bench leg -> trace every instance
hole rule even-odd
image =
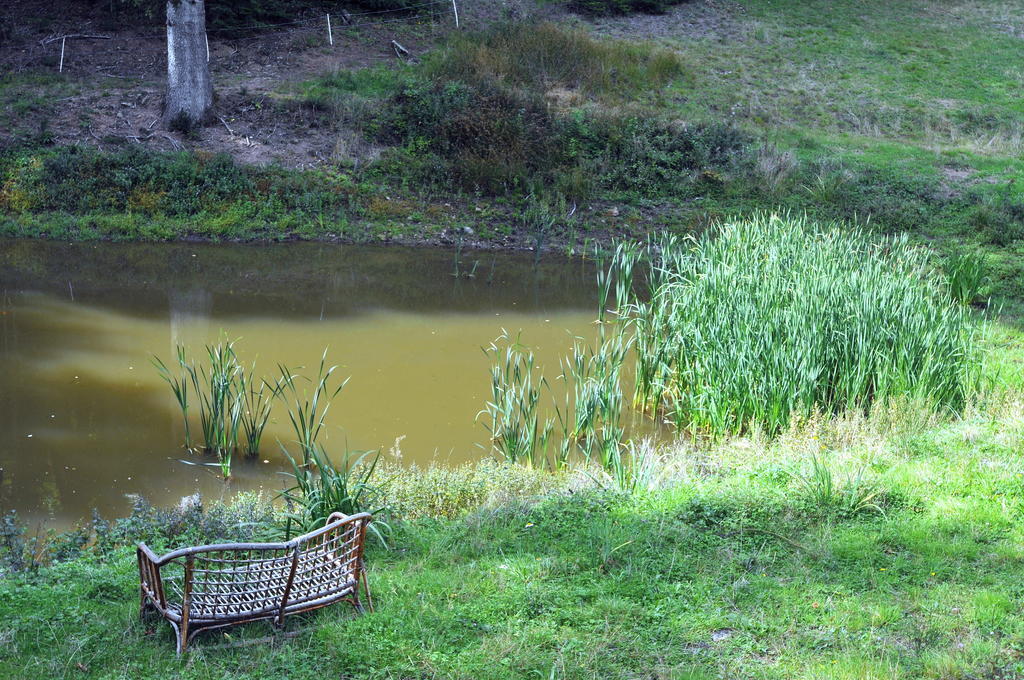
[[[171,621],[171,624],[175,631],[176,637],[176,652],[179,657],[186,653],[188,643],[192,634],[190,634],[189,628],[187,623],[180,626]]]
[[[368,611],[372,613],[374,610],[371,590],[369,584],[367,575],[366,575],[365,566],[361,571],[361,577],[365,591]],[[356,591],[357,608],[363,613],[363,609],[361,604],[358,599],[358,585]]]

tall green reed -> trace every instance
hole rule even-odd
[[[519,337],[513,338],[502,328],[502,334],[483,351],[493,362],[491,370],[491,398],[476,417],[486,416],[484,426],[490,434],[492,447],[506,460],[513,463],[521,463],[534,468],[548,468],[547,449],[553,426],[551,418],[541,418],[541,397],[547,387],[547,381],[539,372],[533,352],[522,344]]]
[[[661,411],[680,429],[717,434],[743,431],[755,425],[774,433],[785,427],[794,415],[808,415],[816,407],[828,413],[863,408],[898,397],[956,411],[965,404],[977,371],[976,348],[977,325],[963,306],[951,303],[943,282],[935,275],[925,252],[910,245],[905,237],[877,241],[859,230],[821,227],[800,217],[761,214],[744,220],[725,223],[701,240],[664,240],[652,249],[650,295],[631,304],[630,314],[636,330],[637,377],[634,403]]]
[[[962,304],[969,305],[981,298],[989,280],[986,270],[985,257],[981,251],[976,250],[958,251],[950,256],[946,264],[946,271],[949,294],[954,300]]]
[[[332,376],[338,366],[327,366],[327,349],[321,356],[316,379],[308,379],[293,373],[287,366],[279,365],[279,387],[281,396],[288,401],[288,417],[296,436],[296,441],[305,464],[310,462],[317,448],[317,443],[325,423],[332,401],[342,390],[348,382],[348,377],[332,387]],[[311,391],[300,390],[297,384],[297,379],[305,380],[313,386]]]
[[[158,357],[154,356],[152,360],[160,376],[170,387],[177,403],[182,413],[182,418],[184,426],[184,445],[187,450],[193,450],[188,416],[190,404],[188,399],[189,379],[190,374],[187,370],[186,352],[184,347],[179,345],[175,348],[179,372],[174,372]]]
[[[564,468],[576,461],[595,463],[607,471],[621,464],[624,433],[622,371],[632,344],[628,320],[617,303],[613,310],[608,307],[613,292],[617,302],[632,300],[633,268],[640,259],[640,247],[634,244],[624,244],[617,249],[609,266],[599,265],[597,270],[598,300],[597,338],[593,345],[578,337],[574,338],[568,355],[560,359],[561,371],[554,384],[546,379],[531,350],[523,345],[519,336],[513,340],[506,330],[484,351],[491,359],[491,398],[477,417],[486,416],[485,426],[491,435],[491,448],[506,460],[534,467]],[[552,452],[549,447],[556,438],[557,444]]]
[[[261,444],[264,431],[272,413],[272,407],[275,400],[281,395],[284,385],[280,379],[273,383],[261,378],[257,378],[255,370],[255,361],[247,369],[243,368],[238,374],[236,395],[240,398],[241,405],[240,424],[245,454],[251,457],[257,455]]]

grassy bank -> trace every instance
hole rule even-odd
[[[342,674],[351,678],[445,677],[478,678],[700,678],[727,677],[796,678],[1011,678],[1022,674],[1019,640],[1024,630],[1013,603],[1020,596],[1022,471],[1017,450],[1023,420],[1020,401],[1006,398],[952,424],[899,411],[807,421],[771,443],[755,439],[729,440],[710,452],[680,444],[661,451],[658,481],[634,497],[595,488],[533,490],[442,510],[418,504],[420,519],[396,522],[391,551],[373,547],[368,559],[378,610],[358,619],[340,605],[291,624],[299,637],[235,649],[219,645],[269,635],[269,626],[257,624],[203,637],[186,661],[175,660],[169,626],[138,623],[133,553],[113,542],[86,550],[85,557],[0,580],[0,611],[4,620],[0,667],[8,677],[192,678],[283,675],[300,678]],[[447,471],[439,482],[448,490],[454,477],[473,479],[473,472]],[[412,508],[419,493],[408,494],[405,507]]]

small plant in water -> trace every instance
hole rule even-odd
[[[617,304],[610,319],[605,315],[612,290],[621,306],[632,300],[632,270],[639,258],[639,246],[631,245],[618,248],[611,267],[598,269],[598,335],[595,347],[578,338],[574,339],[570,355],[562,359],[558,380],[564,389],[558,393],[544,376],[532,353],[517,336],[513,341],[506,330],[484,352],[492,359],[491,378],[491,398],[477,417],[486,416],[484,426],[491,435],[491,447],[505,460],[538,468],[547,467],[561,469],[578,460],[594,463],[617,479],[627,474],[628,459],[623,458],[623,400],[621,374],[632,344],[628,321]],[[549,445],[557,430],[558,443],[555,455],[549,455]]]
[[[283,365],[279,365],[280,378],[278,382],[280,393],[288,402],[288,414],[304,464],[309,463],[316,451],[319,437],[322,431],[332,401],[342,390],[348,382],[347,378],[332,388],[331,384],[332,376],[338,366],[327,366],[326,361],[327,350],[325,349],[320,362],[316,379],[311,392],[300,391],[295,381],[301,377]]]
[[[293,526],[299,532],[308,531],[323,525],[330,513],[339,512],[350,515],[362,512],[381,513],[383,508],[370,508],[367,501],[371,495],[379,497],[378,489],[370,483],[380,458],[380,451],[346,452],[341,467],[335,465],[319,441],[331,403],[348,382],[347,378],[332,388],[331,380],[337,366],[326,366],[326,349],[321,360],[311,393],[300,391],[296,384],[297,375],[284,366],[280,366],[282,391],[289,396],[289,418],[302,458],[296,460],[282,444],[282,450],[292,465],[292,473],[284,473],[292,479],[292,485],[279,494],[288,508],[286,534],[290,538]],[[368,527],[384,545],[389,526],[378,519]]]
[[[189,413],[192,404],[190,393],[198,407],[198,416],[203,439],[202,451],[217,456],[218,462],[210,465],[219,467],[224,478],[230,477],[233,455],[240,450],[251,457],[257,454],[265,427],[270,418],[273,400],[280,395],[283,385],[281,381],[272,384],[256,376],[255,363],[246,368],[239,361],[232,341],[223,341],[217,344],[206,346],[207,363],[198,365],[195,360],[189,360],[185,348],[179,345],[176,349],[177,371],[171,369],[158,357],[154,357],[153,362],[161,376],[171,388],[182,415],[185,433],[185,448],[190,451],[196,450],[192,440]]]
[[[522,463],[534,468],[547,468],[547,444],[554,425],[550,419],[541,422],[539,413],[542,391],[547,385],[546,381],[538,372],[534,354],[520,342],[518,336],[514,341],[503,328],[502,334],[483,351],[494,362],[491,371],[491,398],[477,417],[487,416],[484,426],[490,434],[493,448],[509,462]]]
[[[184,427],[185,449],[191,450],[192,446],[188,415],[189,408],[188,393],[190,381],[188,378],[190,374],[186,369],[185,348],[179,345],[175,348],[180,373],[175,373],[170,370],[159,357],[154,357],[153,362],[162,378],[167,382],[171,389],[182,413]]]

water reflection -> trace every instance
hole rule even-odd
[[[161,504],[197,490],[215,497],[225,486],[203,469],[180,464],[182,429],[173,397],[150,363],[153,353],[168,358],[179,342],[197,350],[223,336],[241,339],[238,346],[242,360],[257,359],[264,373],[273,374],[277,362],[315,367],[325,346],[351,381],[333,408],[327,443],[330,448],[387,448],[401,435],[405,461],[464,460],[478,455],[484,431],[472,422],[488,390],[487,360],[479,350],[503,329],[522,330],[541,358],[553,363],[569,344],[568,333],[586,333],[593,316],[592,272],[585,263],[543,262],[535,269],[531,258],[487,253],[462,257],[481,260],[475,279],[453,277],[453,254],[445,251],[293,244],[274,246],[60,244],[30,241],[0,242],[0,464],[4,469],[2,503],[30,516],[64,522],[88,515],[93,507],[108,515],[127,512],[126,493],[139,493]],[[274,441],[289,438],[284,412],[276,410],[258,461],[237,461],[231,489],[279,489],[285,462]]]

